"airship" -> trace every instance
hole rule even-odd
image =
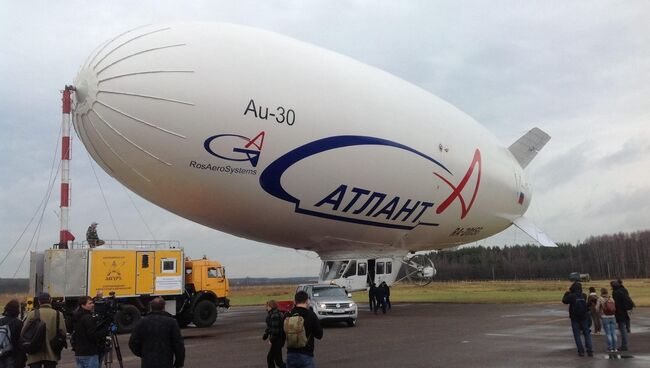
[[[432,264],[408,257],[418,251],[445,249],[480,240],[500,232],[514,224],[543,245],[555,245],[551,239],[524,216],[532,197],[532,188],[523,170],[551,137],[536,127],[506,148],[489,131],[465,113],[423,89],[379,69],[331,51],[271,32],[237,25],[199,22],[146,26],[125,32],[100,45],[83,63],[75,80],[73,123],[77,135],[98,165],[122,184],[145,199],[184,218],[227,233],[273,245],[317,252],[323,262],[320,281],[333,280],[351,289],[362,288],[370,281],[393,283],[403,263],[411,266],[420,277],[429,278],[436,274]]]

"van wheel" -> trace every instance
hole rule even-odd
[[[133,305],[125,304],[127,305],[121,305],[120,309],[115,315],[114,319],[116,324],[118,328],[118,333],[130,333],[141,318],[141,314],[139,309]]]
[[[212,302],[208,300],[203,300],[196,304],[193,314],[193,320],[194,324],[198,327],[209,327],[213,325],[217,318],[217,310],[216,305]]]
[[[347,325],[348,327],[352,327],[356,326],[356,319],[352,319],[347,321]]]

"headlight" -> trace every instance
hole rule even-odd
[[[326,304],[321,304],[318,306],[322,309],[325,309],[326,308]]]
[[[351,307],[349,308],[352,308],[356,306],[357,305],[353,302],[351,302],[349,306]]]

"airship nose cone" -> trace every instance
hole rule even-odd
[[[97,98],[98,88],[98,81],[96,73],[90,68],[83,68],[76,77],[74,84],[76,89],[75,97],[76,105],[75,111],[80,114],[86,114],[91,109]]]

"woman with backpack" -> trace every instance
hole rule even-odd
[[[266,304],[267,315],[266,320],[266,329],[263,337],[263,341],[268,339],[271,346],[267,355],[267,364],[269,368],[275,368],[275,366],[282,368],[286,367],[282,357],[282,350],[284,343],[283,321],[284,319],[282,313],[279,311],[277,302],[274,300],[269,300]]]
[[[605,332],[608,352],[617,352],[617,342],[616,331],[617,327],[616,318],[616,307],[614,299],[608,295],[608,290],[605,288],[601,288],[601,297],[598,299],[596,309],[601,312],[602,326]]]
[[[0,368],[21,368],[25,367],[25,354],[21,350],[18,342],[23,325],[23,322],[18,318],[20,313],[20,305],[18,301],[14,299],[5,304],[3,315],[4,317],[0,318]]]

